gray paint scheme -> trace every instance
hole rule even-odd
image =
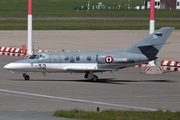
[[[30,72],[79,72],[87,72],[90,79],[92,79],[94,75],[91,73],[96,72],[100,72],[116,70],[123,68],[132,66],[147,62],[153,60],[157,59],[156,55],[165,43],[168,38],[174,29],[174,27],[163,27],[155,32],[129,47],[125,49],[121,50],[105,51],[100,52],[100,51],[93,52],[91,51],[65,51],[47,52],[35,53],[35,55],[45,55],[45,58],[39,59],[26,59],[14,62],[15,63],[26,63],[35,64],[33,63],[55,64],[55,63],[68,65],[67,67],[62,70],[57,70],[57,69],[53,71],[43,70],[44,71],[25,69],[21,69],[20,67],[15,69],[10,69],[13,70],[17,71]],[[90,64],[97,64],[97,67],[93,68],[94,69],[83,66],[82,68],[81,64],[85,65]],[[71,65],[73,65],[76,64],[78,68],[71,68]],[[9,69],[6,65],[4,68]],[[90,73],[91,75],[88,74]]]

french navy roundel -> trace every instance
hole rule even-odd
[[[113,62],[113,58],[110,56],[106,56],[105,61],[107,63],[112,63]]]

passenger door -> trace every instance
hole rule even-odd
[[[49,60],[50,58],[49,63],[60,63],[60,54],[50,54]]]
[[[49,57],[49,63],[47,67],[47,71],[50,72],[59,72],[60,70],[60,54],[50,54]]]

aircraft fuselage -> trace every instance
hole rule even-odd
[[[148,60],[144,55],[140,54],[135,55],[131,55],[131,53],[121,52],[67,52],[63,51],[65,52],[47,52],[37,53],[27,59],[22,60],[11,63],[5,66],[6,69],[10,69],[14,71],[35,72],[82,72],[90,70],[96,72],[103,71],[107,71],[113,69],[117,69],[117,70],[122,68],[138,64],[144,62],[148,61]]]

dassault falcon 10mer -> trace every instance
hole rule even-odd
[[[29,80],[30,78],[28,74],[27,76],[27,72],[42,72],[45,76],[45,73],[68,73],[66,72],[73,73],[85,73],[84,77],[90,80],[94,81],[98,81],[98,77],[92,73],[110,71],[116,71],[116,70],[124,68],[133,66],[151,61],[157,59],[156,55],[160,50],[165,43],[168,38],[171,34],[174,29],[174,27],[163,27],[155,32],[136,43],[126,49],[109,51],[96,51],[98,52],[90,51],[86,51],[82,52],[80,51],[71,51],[73,52],[67,51],[46,52],[42,52],[36,53],[26,59],[25,59],[10,63],[4,66],[5,69],[11,70],[11,72],[15,73],[17,72],[22,73],[25,80]]]

